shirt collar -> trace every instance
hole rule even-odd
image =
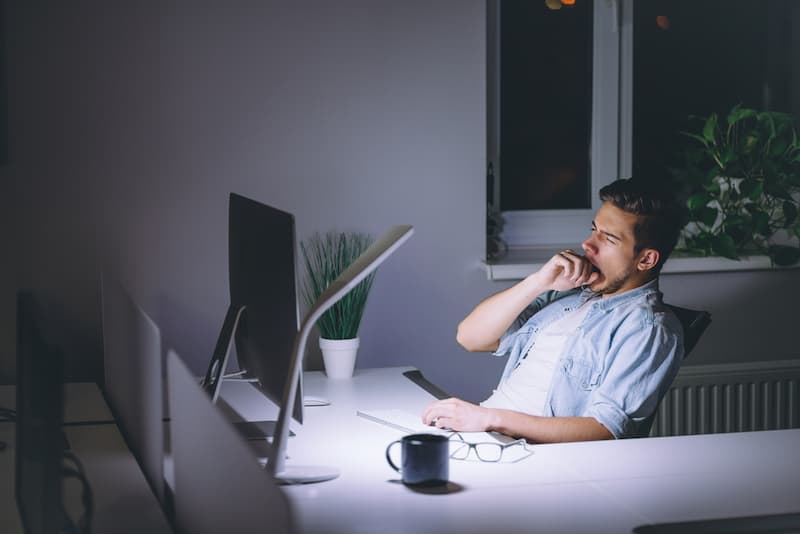
[[[610,310],[620,305],[636,299],[646,294],[655,292],[659,292],[658,278],[657,277],[641,286],[607,298],[598,299],[596,305],[603,310]],[[599,295],[598,293],[591,290],[587,287],[584,287],[579,296],[580,304],[584,303],[588,300]]]

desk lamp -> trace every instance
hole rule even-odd
[[[401,225],[392,228],[373,244],[351,265],[327,287],[308,312],[296,337],[273,441],[266,468],[278,481],[289,484],[319,482],[336,478],[340,474],[337,468],[326,466],[287,466],[285,461],[291,411],[297,392],[297,386],[303,365],[307,339],[313,327],[322,314],[332,306],[371,273],[413,234],[413,226]]]

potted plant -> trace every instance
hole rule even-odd
[[[685,166],[674,174],[685,196],[690,219],[682,234],[682,249],[695,255],[713,255],[734,259],[750,255],[768,255],[776,265],[789,265],[800,261],[798,205],[800,198],[800,146],[791,116],[783,113],[750,109],[735,105],[726,116],[720,117],[715,113],[699,118],[698,130],[683,133],[694,141],[684,152]]]
[[[326,375],[331,378],[348,378],[352,376],[359,343],[358,331],[375,273],[372,273],[349,292],[321,316],[316,325],[320,334],[320,343]],[[369,235],[355,232],[343,233],[329,232],[323,236],[316,234],[300,243],[307,276],[301,290],[306,305],[311,307],[327,287],[370,246],[373,240]]]

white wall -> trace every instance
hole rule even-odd
[[[295,213],[299,239],[317,230],[352,229],[378,234],[397,222],[415,225],[416,235],[380,268],[362,326],[359,366],[415,365],[446,389],[473,400],[486,395],[499,376],[502,360],[462,352],[453,339],[458,321],[481,299],[508,285],[489,282],[477,265],[484,252],[485,136],[485,13],[483,0],[205,2],[175,1],[158,7],[85,0],[62,7],[60,2],[16,2],[8,6],[10,106],[13,142],[14,223],[21,259],[20,286],[33,287],[44,296],[69,354],[68,373],[75,378],[100,378],[102,361],[98,277],[101,262],[113,269],[162,328],[165,339],[201,374],[213,348],[227,303],[226,194],[234,191]],[[796,357],[790,320],[798,293],[798,271],[783,272],[669,276],[662,282],[671,302],[711,309],[715,323],[692,357],[693,363]],[[13,338],[2,329],[3,378],[13,377]]]

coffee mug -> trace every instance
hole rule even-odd
[[[449,439],[443,435],[421,433],[404,436],[401,440],[394,441],[386,447],[386,459],[390,466],[401,474],[403,483],[408,485],[419,486],[431,486],[447,484],[449,476]],[[401,467],[396,466],[390,456],[390,451],[397,443],[401,443]]]

